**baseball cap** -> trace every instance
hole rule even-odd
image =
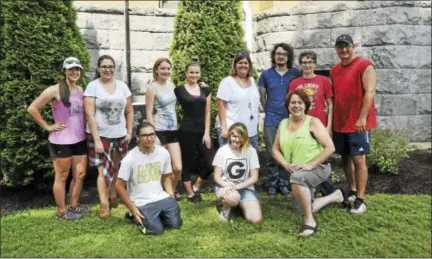
[[[353,40],[351,36],[347,34],[343,34],[339,36],[336,39],[335,47],[336,46],[340,44],[340,43],[344,43],[353,44]]]
[[[69,69],[74,67],[78,67],[82,69],[83,69],[83,68],[79,60],[80,59],[78,59],[74,57],[69,57],[65,59],[63,63],[63,68],[65,69]]]

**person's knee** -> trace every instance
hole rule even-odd
[[[170,226],[169,227],[173,229],[180,229],[182,225],[182,220],[180,216],[179,215],[175,217],[170,224]]]
[[[66,182],[67,178],[68,178],[69,172],[65,171],[61,172],[56,172],[55,177],[55,181],[62,182]]]
[[[148,234],[155,235],[160,235],[164,233],[164,227],[162,226],[156,226],[152,227],[151,231],[148,232]]]
[[[239,204],[241,197],[239,192],[236,190],[222,196],[222,201],[226,204],[231,207],[235,207]]]
[[[81,170],[77,171],[75,175],[74,180],[80,182],[84,181],[84,179],[86,175],[86,171],[84,170]]]
[[[248,223],[253,224],[260,224],[262,223],[262,219],[261,215],[256,215],[257,214],[253,215],[246,215],[245,218]]]
[[[291,184],[294,184],[302,186],[307,186],[304,177],[304,172],[296,172],[292,174],[291,173],[290,180]]]
[[[359,167],[365,167],[366,165],[366,163],[365,156],[354,156],[352,160],[353,160],[354,166],[358,168]]]

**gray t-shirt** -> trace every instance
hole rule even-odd
[[[132,95],[126,84],[119,80],[116,80],[116,86],[114,94],[110,94],[100,85],[99,78],[90,82],[85,89],[84,96],[93,97],[95,98],[95,116],[98,132],[101,137],[110,138],[118,138],[126,136],[127,132],[126,125],[125,109],[126,105],[126,99]],[[86,132],[91,134],[88,121],[86,127]]]
[[[258,157],[256,150],[250,145],[246,152],[243,152],[232,150],[229,145],[225,145],[218,149],[218,150],[213,161],[213,166],[221,168],[222,177],[222,181],[227,182],[231,182],[235,184],[241,183],[250,178],[252,169],[260,168]],[[254,190],[254,186],[252,185],[246,188]]]
[[[171,160],[167,150],[160,146],[156,145],[154,151],[150,154],[144,154],[139,150],[138,146],[132,149],[124,158],[121,162],[121,166],[117,177],[127,182],[127,189],[130,198],[134,205],[138,207],[143,206],[147,204],[156,202],[169,197],[169,194],[165,192],[162,186],[161,179],[162,174],[169,174],[172,172],[171,165]]]
[[[177,100],[174,90],[175,86],[171,82],[167,82],[170,91],[165,92],[161,91],[159,86],[155,81],[149,85],[155,92],[155,96],[153,108],[154,107],[157,113],[153,115],[153,117],[156,131],[173,131],[177,130],[177,119],[175,107]]]

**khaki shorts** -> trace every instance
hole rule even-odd
[[[290,179],[290,183],[292,184],[296,184],[310,188],[314,188],[323,182],[330,176],[331,172],[331,167],[329,163],[327,164],[322,164],[309,171],[301,171],[291,174]]]

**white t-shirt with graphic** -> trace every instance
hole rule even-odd
[[[251,76],[250,78],[252,82],[251,86],[247,88],[243,88],[230,76],[223,79],[218,87],[217,98],[218,98],[227,102],[226,111],[227,129],[233,124],[237,122],[241,122],[245,124],[247,128],[249,137],[257,135],[258,126],[259,100],[259,92],[254,80]],[[221,124],[218,116],[216,116],[215,128],[220,128]]]
[[[98,132],[101,137],[110,138],[118,138],[126,136],[127,132],[126,125],[125,109],[126,105],[126,99],[132,95],[127,85],[119,80],[115,80],[115,90],[114,94],[110,94],[100,85],[99,78],[90,82],[85,89],[84,96],[95,97],[95,116]],[[87,121],[86,130],[87,134],[91,132]]]
[[[162,174],[168,174],[172,173],[171,160],[167,150],[160,146],[156,145],[154,151],[150,154],[144,154],[139,150],[138,146],[132,149],[124,158],[121,162],[121,166],[117,177],[127,182],[127,189],[130,198],[134,205],[138,207],[143,206],[147,204],[156,202],[166,198],[171,197],[164,190],[161,182]]]
[[[244,152],[232,150],[229,145],[225,145],[218,149],[218,150],[213,161],[213,166],[221,168],[222,181],[227,182],[233,182],[234,184],[238,184],[246,180],[251,177],[251,170],[254,169],[260,168],[258,156],[256,150],[251,146]],[[254,190],[254,186],[252,185],[247,188]]]

